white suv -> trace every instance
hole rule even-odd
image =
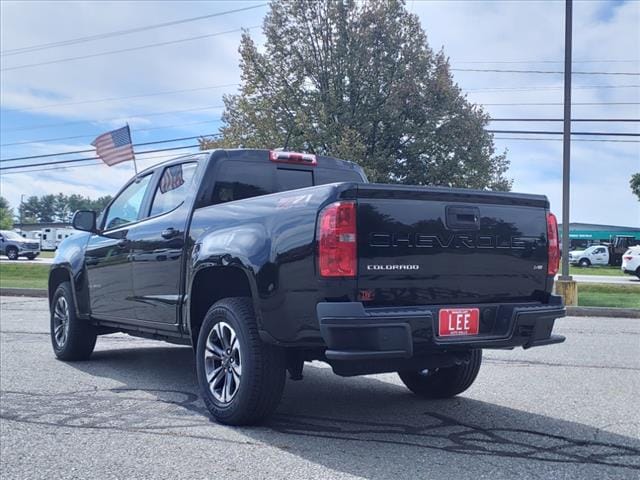
[[[623,255],[621,269],[624,273],[638,276],[640,279],[640,245],[632,247]]]

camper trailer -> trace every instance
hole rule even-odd
[[[50,250],[48,251],[56,250],[62,241],[77,232],[71,228],[46,228],[42,230],[40,239],[41,245],[41,250]]]

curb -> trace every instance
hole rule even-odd
[[[567,316],[590,317],[602,317],[625,318],[640,318],[640,309],[630,308],[599,307],[592,307],[566,306]]]
[[[16,296],[37,297],[44,298],[48,297],[48,291],[45,289],[21,288],[14,288],[10,287],[4,288],[0,288],[0,296]]]
[[[586,317],[602,317],[625,318],[640,318],[640,309],[626,308],[600,307],[590,307],[566,306],[567,316]],[[45,298],[49,295],[47,289],[18,288],[0,288],[0,296],[19,296]]]

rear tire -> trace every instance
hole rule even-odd
[[[25,257],[29,260],[34,260],[36,257],[36,255],[29,254]]]
[[[94,349],[97,337],[95,327],[88,323],[88,321],[79,319],[76,314],[70,283],[64,282],[57,287],[51,302],[50,327],[51,339],[54,352],[57,358],[67,361],[85,360],[89,358]]]
[[[481,365],[482,357],[482,349],[476,349],[471,352],[471,357],[468,363],[451,367],[430,370],[398,372],[400,378],[405,385],[414,393],[423,397],[430,398],[449,398],[461,393],[468,389],[473,383],[477,376]]]
[[[196,365],[198,381],[204,403],[215,420],[226,425],[245,425],[257,423],[269,416],[278,406],[284,389],[286,368],[284,351],[280,348],[262,342],[259,336],[252,304],[250,298],[239,297],[224,299],[214,304],[207,312],[199,333],[196,351]]]
[[[640,268],[639,266],[636,270],[635,274],[638,278],[639,280],[640,278]]]
[[[579,266],[585,268],[590,266],[591,264],[591,262],[587,259],[581,259],[579,262]]]
[[[18,260],[19,256],[18,254],[18,250],[14,247],[8,247],[6,250],[6,256],[7,256],[9,260]]]

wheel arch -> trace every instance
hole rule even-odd
[[[48,281],[48,298],[50,307],[57,288],[64,282],[69,282],[73,298],[76,315],[78,312],[77,298],[76,296],[75,287],[70,270],[63,266],[56,266],[50,271]]]
[[[251,281],[252,276],[244,269],[237,266],[204,266],[195,271],[189,286],[189,293],[186,312],[186,327],[191,339],[192,345],[195,349],[197,343],[198,335],[206,313],[213,304],[225,298],[236,297],[248,297],[252,299],[257,322],[260,326],[260,317],[256,302],[257,298],[255,283]]]

